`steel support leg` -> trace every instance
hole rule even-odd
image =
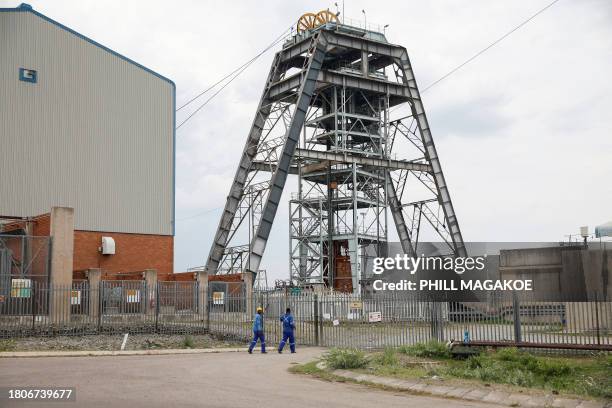
[[[416,120],[422,139],[425,149],[425,155],[432,167],[432,173],[438,192],[438,200],[443,209],[448,229],[453,243],[456,256],[467,256],[465,246],[445,180],[435,146],[415,78],[407,52],[404,51],[402,56],[397,62],[402,69],[404,76],[403,80],[409,91],[411,99],[411,107],[413,116]]]
[[[253,160],[257,152],[259,141],[261,137],[264,125],[270,113],[271,105],[267,97],[270,85],[276,80],[279,55],[277,54],[270,70],[263,93],[242,154],[239,165],[230,190],[215,236],[208,258],[205,270],[210,274],[216,274],[225,250],[233,221],[242,196],[244,193],[244,188],[251,166]]]
[[[267,242],[278,207],[291,163],[314,91],[318,75],[324,60],[326,45],[320,36],[313,38],[312,49],[307,66],[304,70],[304,78],[297,94],[296,107],[288,129],[287,134],[278,165],[272,177],[270,191],[264,206],[262,217],[251,243],[251,250],[247,270],[253,273],[257,273]]]

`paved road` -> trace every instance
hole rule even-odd
[[[95,357],[12,358],[0,360],[0,387],[13,386],[76,386],[77,403],[52,404],[53,407],[127,407],[131,408],[148,407],[241,407],[248,408],[325,407],[368,408],[381,407],[495,407],[486,404],[420,396],[378,390],[361,385],[342,383],[331,383],[304,376],[287,373],[287,369],[292,363],[308,361],[320,354],[321,349],[303,348],[296,355],[271,353],[267,354],[227,353],[183,355]],[[48,405],[43,403],[16,403],[5,405],[6,401],[0,401],[0,405],[19,407],[40,407]]]

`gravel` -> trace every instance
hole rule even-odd
[[[31,337],[0,340],[0,351],[33,351],[56,350],[120,350],[124,334],[109,335],[67,336],[45,337]],[[125,349],[130,350],[164,349],[199,348],[211,348],[245,346],[244,344],[230,341],[219,340],[209,335],[175,335],[153,334],[130,334]]]

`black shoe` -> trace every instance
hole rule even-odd
[[[295,351],[291,351],[291,354],[295,354],[297,352]]]
[[[252,350],[249,349],[248,352],[250,354],[252,354]]]
[[[267,354],[267,352],[265,351],[260,352],[263,354]]]
[[[279,352],[277,353],[282,354],[282,351],[280,350],[277,351]]]

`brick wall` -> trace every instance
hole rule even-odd
[[[115,274],[140,271],[147,269],[156,269],[158,273],[158,280],[194,280],[194,274],[188,274],[178,277],[173,277],[173,236],[85,231],[75,231],[74,244],[73,279],[85,279],[84,271],[91,268],[102,268],[105,277],[118,278]],[[29,222],[32,236],[50,236],[50,214],[44,214],[32,218]],[[101,245],[101,236],[110,236],[116,241],[116,255],[103,255],[97,250]],[[26,229],[26,221],[16,221],[4,225],[1,232],[8,233]],[[124,275],[121,279],[143,279],[140,273],[131,275]]]
[[[157,269],[159,277],[173,273],[173,236],[102,232],[82,231],[75,231],[74,246],[74,271],[80,271],[92,268],[102,268],[107,275],[121,273],[139,271],[146,269]],[[116,255],[102,255],[98,249],[101,245],[101,236],[108,236],[114,238]]]

